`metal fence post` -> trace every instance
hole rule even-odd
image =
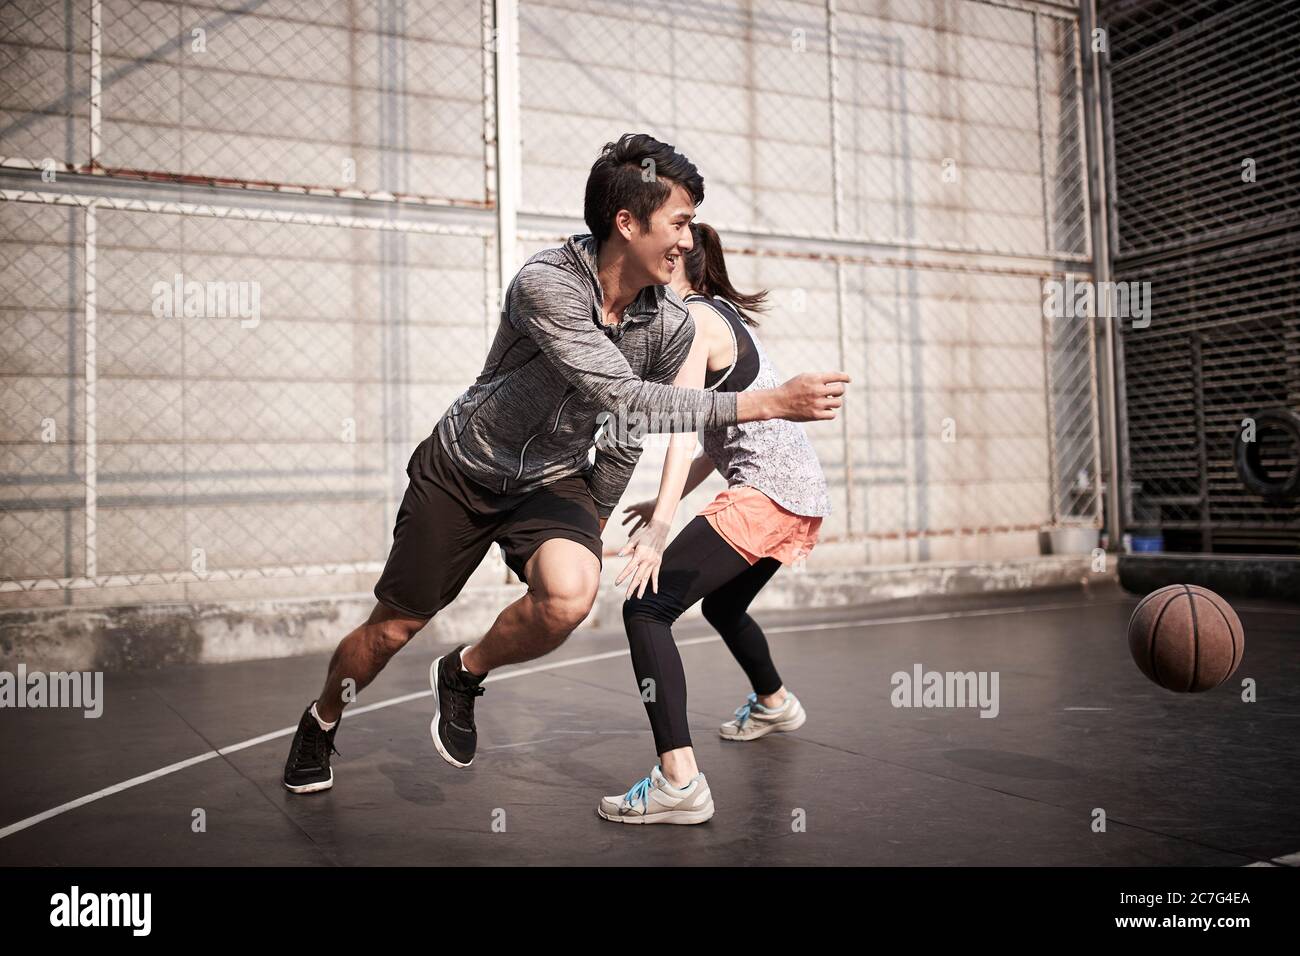
[[[1108,181],[1106,176],[1104,122],[1101,104],[1101,87],[1096,54],[1090,55],[1091,45],[1087,41],[1097,23],[1096,0],[1088,0],[1082,7],[1079,34],[1081,67],[1086,78],[1084,85],[1084,108],[1088,118],[1085,124],[1088,164],[1085,186],[1089,191],[1092,222],[1094,277],[1100,288],[1106,288],[1111,279],[1111,264]],[[1102,407],[1101,421],[1104,434],[1103,476],[1107,486],[1105,501],[1105,525],[1111,550],[1119,546],[1122,527],[1120,504],[1123,480],[1119,462],[1117,405],[1121,399],[1116,386],[1116,350],[1115,318],[1108,309],[1104,318],[1103,381],[1099,390]]]

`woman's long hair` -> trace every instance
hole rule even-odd
[[[765,311],[768,307],[768,292],[763,290],[753,294],[740,293],[732,285],[728,276],[721,242],[715,230],[706,223],[692,222],[690,226],[694,245],[685,257],[686,275],[693,289],[707,297],[722,296],[736,306],[742,319],[746,324],[757,327],[759,323],[746,311]]]

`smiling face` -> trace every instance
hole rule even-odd
[[[674,184],[667,200],[651,214],[649,228],[644,228],[628,210],[620,210],[616,220],[617,229],[628,241],[628,260],[640,274],[639,278],[647,285],[666,285],[672,282],[675,274],[680,275],[684,267],[683,254],[692,248],[693,242],[689,224],[695,216],[695,207],[688,192],[680,185]]]

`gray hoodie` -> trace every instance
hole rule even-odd
[[[585,473],[600,517],[608,517],[616,506],[642,452],[638,441],[602,439],[592,464],[589,459],[603,412],[623,417],[658,416],[662,425],[641,431],[678,431],[724,427],[737,423],[737,395],[669,386],[686,359],[695,331],[687,306],[667,286],[644,287],[616,326],[606,326],[601,322],[603,297],[596,270],[596,242],[586,234],[570,237],[563,246],[538,252],[522,266],[507,290],[501,320],[482,372],[471,386],[455,400],[435,426],[445,449],[468,476],[499,494],[528,492],[575,473]]]

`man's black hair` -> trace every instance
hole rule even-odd
[[[590,232],[599,243],[605,241],[613,230],[614,218],[620,209],[628,209],[644,229],[649,229],[651,214],[668,200],[674,184],[682,185],[697,207],[704,199],[704,182],[696,167],[673,147],[643,133],[626,133],[616,142],[607,143],[593,165],[586,184],[584,207],[584,218]]]

